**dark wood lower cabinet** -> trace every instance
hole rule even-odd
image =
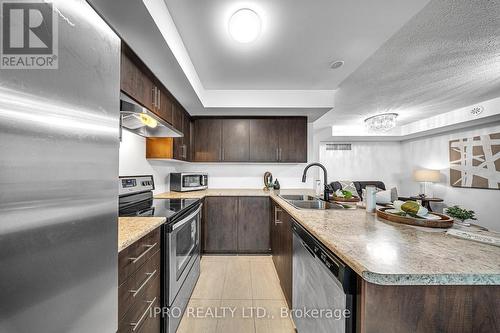
[[[388,286],[372,284],[360,279],[360,303],[358,307],[358,317],[359,332],[365,333],[380,332],[390,333],[409,332],[419,333],[440,332],[458,333],[473,332],[500,332],[500,286]]]
[[[267,197],[239,197],[238,210],[238,252],[261,253],[265,253],[270,251],[270,229],[269,225],[270,215],[270,199]]]
[[[203,236],[202,249],[202,253],[269,253],[270,249],[270,231],[269,224],[270,218],[269,211],[270,203],[268,197],[207,197],[205,200],[204,213],[202,223],[202,238]]]
[[[160,228],[157,228],[131,245],[120,252],[119,257],[118,278],[119,282],[118,293],[118,333],[132,332],[155,333],[160,333],[160,316],[150,316],[150,310],[154,307],[160,306],[160,284],[161,262],[160,239]]]
[[[277,204],[273,203],[271,227],[271,241],[273,260],[280,282],[281,287],[285,296],[289,308],[292,308],[292,301],[293,251],[293,234],[292,229],[293,221],[292,217],[288,214]]]
[[[210,253],[233,253],[237,252],[237,232],[238,210],[238,197],[206,197],[205,201],[203,223],[203,252]]]

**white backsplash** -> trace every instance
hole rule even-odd
[[[129,132],[125,129],[120,147],[120,157],[119,172],[120,176],[131,175],[152,174],[154,178],[156,187],[155,194],[161,193],[169,190],[169,173],[174,172],[206,172],[209,176],[209,188],[264,188],[263,176],[266,171],[270,171],[273,175],[274,179],[278,179],[282,188],[312,188],[315,174],[312,169],[308,175],[307,181],[305,184],[301,182],[302,173],[306,164],[289,164],[225,163],[191,163],[175,161],[147,160],[145,157],[145,139]]]

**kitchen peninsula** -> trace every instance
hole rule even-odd
[[[399,332],[403,331],[422,332],[448,330],[452,324],[456,332],[473,331],[475,327],[490,327],[494,331],[498,328],[500,289],[500,248],[447,236],[444,232],[383,221],[362,209],[350,210],[326,210],[316,211],[296,209],[279,196],[285,194],[313,194],[312,190],[285,190],[268,192],[258,189],[209,189],[204,191],[180,193],[169,192],[157,195],[156,198],[194,198],[205,199],[209,197],[268,197],[308,231],[358,274],[357,320],[360,332]],[[388,317],[385,321],[376,320],[382,316]],[[452,306],[461,311],[448,311]],[[203,219],[202,224],[211,222]],[[488,307],[484,304],[497,304]],[[391,303],[383,300],[391,299]]]

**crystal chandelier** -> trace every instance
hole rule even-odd
[[[386,114],[381,114],[374,116],[365,119],[365,124],[368,129],[374,132],[384,132],[390,130],[396,126],[396,119],[398,115],[397,113],[384,113]]]

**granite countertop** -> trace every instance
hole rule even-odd
[[[206,189],[208,190],[185,192],[168,192],[156,195],[155,194],[155,198],[162,198],[166,199],[179,198],[198,198],[200,199],[207,196],[269,196],[271,192],[269,191],[265,191],[262,189]],[[305,190],[297,190],[297,193],[303,193]],[[310,189],[306,191],[311,191]]]
[[[166,218],[160,217],[120,217],[118,223],[118,252],[121,251],[164,223],[166,222]]]
[[[447,236],[444,229],[435,229],[416,227],[398,224],[382,220],[362,209],[340,211],[336,210],[323,211],[301,210],[295,208],[279,197],[277,192],[269,192],[258,189],[209,189],[204,191],[179,193],[170,192],[154,196],[158,198],[202,198],[206,196],[269,196],[343,261],[367,282],[385,285],[500,285],[500,251],[499,247]],[[280,194],[314,194],[311,189],[280,190]]]

